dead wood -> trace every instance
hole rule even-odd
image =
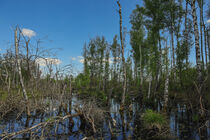
[[[51,120],[46,122],[42,122],[29,128],[27,128],[17,132],[14,132],[6,134],[1,134],[0,137],[3,137],[2,140],[8,139],[21,134],[28,133],[29,133],[34,130],[35,132],[37,128],[38,129],[41,129],[41,127],[43,131],[44,129],[47,125],[52,124],[56,122],[63,121],[68,118],[76,117],[80,115],[81,114],[76,113],[78,114],[68,115],[67,115],[63,117],[58,117],[58,116]]]

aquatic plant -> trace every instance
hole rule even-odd
[[[162,114],[154,111],[150,109],[147,109],[143,115],[142,118],[144,123],[146,127],[150,129],[154,128],[158,128],[160,130],[164,127],[167,121],[165,115]]]

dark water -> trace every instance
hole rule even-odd
[[[72,119],[67,119],[59,124],[55,134],[55,129],[56,125],[50,126],[48,130],[47,128],[44,133],[46,138],[51,139],[82,139],[85,137],[93,137],[97,139],[133,139],[143,139],[141,133],[142,124],[139,120],[141,115],[144,110],[140,107],[138,103],[134,102],[132,104],[130,107],[130,111],[119,113],[120,105],[112,98],[110,109],[109,108],[110,113],[108,113],[109,118],[101,122],[101,127],[97,129],[100,130],[97,135],[90,132],[90,128],[88,128],[81,123],[80,117],[75,117]],[[35,111],[32,113],[32,117],[28,117],[24,114],[17,119],[12,114],[7,116],[5,119],[0,121],[0,135],[4,132],[8,132],[9,133],[21,130],[25,128],[33,126],[41,122],[47,121],[50,118],[59,114],[64,116],[68,112],[75,113],[74,106],[81,103],[77,98],[73,96],[72,101],[66,100],[62,102],[66,105],[66,109],[60,106],[62,104],[56,100],[51,99],[47,99],[43,102],[47,102],[47,106],[44,112]],[[199,130],[200,125],[192,121],[191,114],[187,111],[185,106],[176,105],[169,115],[169,123],[170,133],[173,137],[169,138],[173,140],[179,139],[184,140],[201,140],[199,139],[210,140],[210,123],[207,124],[208,128],[204,127]],[[33,137],[38,140],[42,134],[41,131],[43,130],[39,130],[36,134],[25,134],[17,136],[17,138],[30,138],[31,135],[33,136],[37,135],[39,137]],[[115,120],[117,125],[110,124],[110,120]],[[157,110],[161,109],[157,105]],[[112,136],[110,130],[110,126],[111,126]]]

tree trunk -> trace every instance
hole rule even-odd
[[[142,88],[143,82],[143,74],[142,61],[142,55],[141,46],[139,46],[140,60],[140,88]]]
[[[171,37],[172,51],[172,69],[174,69],[175,65],[175,54],[174,43],[174,39],[173,30],[171,33]]]
[[[202,97],[201,89],[202,79],[201,62],[200,59],[200,52],[199,37],[199,33],[198,29],[197,18],[195,4],[196,0],[192,0],[191,2],[192,10],[193,21],[194,27],[195,45],[196,52],[196,56],[197,72],[197,76],[198,84],[195,86],[199,87],[197,89],[198,94],[200,94],[200,98],[201,100],[199,101],[203,100],[201,99]],[[202,102],[200,102],[200,106],[201,110],[202,110],[202,114],[200,115],[204,116],[203,105],[202,107]]]
[[[159,48],[158,49],[159,53],[157,53],[157,57],[158,57],[156,61],[156,67],[157,65],[156,70],[155,85],[154,93],[156,93],[158,89],[158,85],[160,80],[161,71],[162,67],[161,64],[162,66],[161,61],[161,56],[162,58],[161,53],[162,53],[161,44],[160,31],[158,31],[158,37],[159,35],[158,39],[159,45],[158,46]]]
[[[72,83],[71,74],[69,78],[70,84],[69,82],[70,95],[72,99]]]
[[[164,108],[166,109],[167,108],[168,100],[168,91],[169,79],[168,64],[168,54],[167,41],[166,42],[166,59],[165,57],[166,61],[165,59],[166,63],[165,61],[166,69],[166,77],[165,81],[164,96]]]
[[[123,81],[124,79],[123,84],[123,91],[122,100],[121,103],[123,109],[125,101],[126,87],[126,65],[125,67],[126,63],[125,65],[124,50],[124,45],[122,31],[122,18],[121,9],[121,5],[119,1],[117,1],[118,7],[119,5],[119,9],[120,23],[120,34],[121,48],[122,48],[121,51],[122,58],[123,68]]]
[[[149,99],[150,98],[151,90],[151,80],[149,80],[149,81],[148,94],[147,98]]]
[[[16,26],[15,35],[15,52],[16,56],[17,66],[19,77],[20,82],[24,98],[26,102],[26,104],[27,114],[30,115],[30,112],[28,103],[28,99],[27,92],[26,92],[22,76],[21,68],[20,63],[19,54],[19,50],[18,45],[19,47],[19,41],[17,37],[18,26],[17,28]]]
[[[209,62],[210,60],[210,43],[209,39],[210,41],[209,35],[209,31],[207,29],[206,34],[207,42],[208,48],[208,52]]]
[[[192,13],[194,28],[195,45],[196,55],[196,61],[197,75],[197,79],[199,84],[199,88],[201,83],[202,78],[201,67],[200,52],[199,38],[199,34],[198,27],[197,18],[195,4],[196,0],[192,0],[191,3],[192,9]]]
[[[186,4],[185,13],[185,27],[184,34],[184,38],[185,48],[186,46],[188,50],[189,45],[187,41],[188,41],[188,32],[187,21],[188,7],[188,1],[186,0]],[[185,60],[186,58],[186,64],[190,63],[188,61],[188,55],[187,53]]]
[[[164,107],[167,108],[168,100],[168,91],[169,79],[168,70],[166,70],[166,76],[165,83],[164,96]]]
[[[204,40],[205,54],[205,59],[206,65],[205,63],[206,67],[207,68],[208,68],[207,63],[208,65],[208,60],[207,45],[207,33],[204,21],[203,14],[203,4],[204,6],[203,0],[201,0],[201,1],[200,5],[201,3],[200,8],[200,18],[201,22],[200,20],[201,23],[199,24],[202,24],[202,27],[204,31]],[[202,40],[201,38],[201,42],[202,44]]]
[[[207,69],[208,65],[208,58],[207,45],[207,35],[206,28],[203,20],[204,33],[204,41],[205,53],[206,67]]]
[[[27,56],[27,77],[29,81],[30,79],[31,74],[30,70],[30,66],[29,53],[29,45],[30,39],[27,41],[26,42]]]
[[[209,55],[209,62],[210,60],[210,45],[209,38],[210,40],[209,35],[209,31],[207,29],[206,33],[206,37],[208,49]]]
[[[201,52],[202,64],[202,68],[204,68],[204,62],[203,49],[203,25],[202,21],[203,15],[203,0],[200,0],[200,37],[201,41],[200,39],[201,43]]]
[[[23,95],[26,101],[28,100],[28,98],[25,88],[23,81],[21,69],[19,55],[19,51],[18,47],[19,43],[17,37],[17,30],[18,26],[15,31],[15,51],[16,55],[17,67],[19,75],[20,83],[23,91]]]
[[[135,82],[135,86],[138,86],[138,68],[136,60],[134,60],[134,67],[135,65],[134,70],[134,74]]]

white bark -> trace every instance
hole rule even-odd
[[[143,75],[142,62],[142,55],[141,46],[139,46],[140,58],[140,87],[142,87],[143,83]]]
[[[166,63],[165,61],[166,69],[166,77],[165,81],[164,96],[164,107],[167,107],[168,102],[168,98],[169,90],[168,92],[169,79],[168,64],[168,54],[167,41],[166,42],[166,49],[165,54],[166,52],[165,56],[166,55],[165,57],[166,61],[165,59]]]
[[[196,55],[196,62],[197,66],[196,64],[197,70],[197,77],[199,85],[199,87],[202,81],[202,77],[201,66],[200,53],[200,49],[199,36],[198,25],[197,20],[196,9],[195,4],[196,0],[192,0],[191,3],[192,9],[192,13],[194,28],[195,45]]]
[[[123,79],[124,77],[123,81],[124,79],[123,86],[123,91],[122,99],[121,103],[123,107],[124,105],[125,100],[126,88],[126,65],[124,55],[124,45],[122,31],[122,18],[121,9],[121,5],[119,1],[117,1],[118,7],[119,5],[119,9],[120,23],[120,34],[121,48],[122,48],[121,51],[123,66]]]
[[[19,54],[19,50],[18,45],[19,47],[19,42],[17,37],[17,33],[18,27],[16,27],[15,34],[15,50],[16,56],[17,66],[19,77],[22,90],[23,94],[25,100],[28,101],[28,99],[27,92],[26,92],[23,80],[22,75],[20,63]]]
[[[150,79],[149,83],[148,96],[147,98],[149,99],[150,98],[151,90],[151,81]]]

